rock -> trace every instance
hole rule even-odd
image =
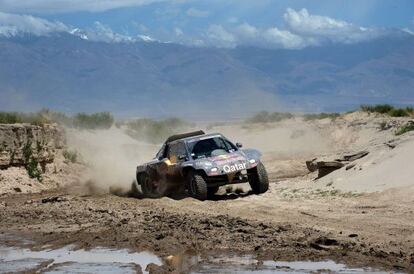
[[[364,157],[370,153],[367,151],[362,151],[354,154],[346,155],[343,156],[343,161],[347,161],[351,162]]]
[[[313,172],[317,170],[318,169],[316,161],[318,159],[316,158],[313,159],[309,161],[306,161],[306,165],[309,171]]]
[[[151,264],[148,264],[145,270],[146,271],[150,274],[166,274],[170,273],[175,270],[170,268],[169,267],[164,265],[165,266],[160,266],[153,263],[149,263]]]
[[[346,170],[348,170],[356,166],[356,165],[357,164],[354,163],[350,164],[346,166]]]
[[[135,265],[135,273],[138,274],[143,274],[142,267],[140,265],[136,264]]]
[[[41,200],[43,204],[44,203],[50,203],[63,202],[68,200],[67,198],[63,197],[55,196],[57,197],[48,197]]]
[[[328,162],[322,161],[318,162],[317,161],[318,175],[319,178],[325,176],[330,173],[334,171],[343,167],[344,165],[343,163],[335,161],[330,161]]]
[[[325,176],[330,173],[345,166],[348,163],[364,157],[370,153],[367,151],[360,151],[360,152],[352,154],[342,156],[341,158],[333,160],[328,160],[330,159],[325,158],[322,160],[316,158],[309,161],[306,161],[306,165],[309,171],[313,172],[317,170],[318,170],[318,178]],[[346,167],[346,170],[352,169],[355,165],[356,164],[351,164]]]

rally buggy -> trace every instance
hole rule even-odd
[[[241,149],[242,145],[236,142],[236,146],[221,134],[205,134],[202,130],[188,133],[175,135],[168,138],[162,146],[153,161],[137,166],[136,173],[136,181],[132,184],[133,191],[138,191],[139,185],[145,197],[156,198],[179,191],[187,191],[189,195],[200,200],[204,200],[218,191],[219,186],[249,182],[253,193],[259,194],[267,191],[269,184],[267,172],[260,159],[261,155],[256,149]]]

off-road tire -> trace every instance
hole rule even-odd
[[[219,189],[219,187],[217,186],[213,187],[208,187],[208,196],[210,197],[217,193],[217,192]]]
[[[188,191],[190,195],[192,197],[202,201],[206,200],[208,197],[208,188],[207,183],[204,177],[201,173],[194,171],[190,171],[192,172],[189,172],[187,180],[188,180]]]
[[[138,181],[141,186],[141,189],[144,196],[148,198],[159,198],[162,196],[154,186],[150,179],[149,175],[145,173],[142,173],[137,175],[137,183]]]
[[[130,192],[130,196],[133,197],[138,198],[142,197],[142,194],[140,190],[139,191],[138,183],[135,179],[132,183]]]
[[[268,174],[263,164],[260,162],[256,167],[254,171],[254,173],[249,179],[249,183],[254,194],[260,194],[264,193],[268,190],[269,186]]]

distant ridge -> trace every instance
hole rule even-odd
[[[69,112],[107,110],[124,115],[164,116],[173,115],[235,115],[266,109],[278,110],[295,108],[300,110],[329,111],[349,109],[363,103],[387,102],[394,104],[414,104],[414,37],[408,34],[393,35],[367,42],[349,45],[331,45],[298,50],[246,48],[225,49],[209,48],[193,48],[175,44],[139,41],[132,43],[109,43],[89,41],[83,32],[74,31],[77,35],[66,33],[41,37],[30,35],[0,37],[0,110],[33,110],[45,107]]]

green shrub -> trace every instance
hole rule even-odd
[[[107,112],[99,112],[97,113],[89,114],[83,113],[79,113],[74,116],[73,120],[73,124],[76,128],[85,129],[108,129],[113,125],[114,121],[114,119],[111,113]]]
[[[373,113],[387,114],[392,117],[406,117],[412,115],[414,115],[414,110],[412,107],[400,108],[396,108],[388,104],[380,104],[378,105],[373,105],[375,106],[367,105],[363,105],[361,106],[361,110],[366,112]]]
[[[50,122],[57,123],[68,127],[72,127],[73,125],[73,118],[65,114],[65,113],[53,111],[48,109],[42,109],[39,113],[39,114]]]
[[[40,113],[31,113],[9,112],[0,112],[0,124],[4,124],[25,123],[29,123],[35,125],[42,125],[49,122],[49,120]]]
[[[366,112],[375,113],[379,113],[384,114],[389,113],[392,109],[393,111],[394,107],[388,104],[380,104],[372,106],[370,105],[361,105],[361,110]]]
[[[0,124],[7,124],[22,123],[22,119],[20,115],[18,113],[14,112],[0,112]]]
[[[73,150],[65,150],[64,152],[63,150],[63,155],[65,159],[72,163],[76,163],[78,159],[78,155],[77,151]]]
[[[181,132],[189,129],[193,125],[188,122],[178,118],[169,118],[161,121],[146,118],[142,118],[127,122],[126,123],[126,133],[132,137],[137,139],[142,140],[148,141],[152,143],[159,143],[164,141],[168,137],[174,134],[181,133]]]
[[[399,128],[395,134],[397,135],[401,135],[411,131],[414,131],[414,122],[410,122],[405,125]]]
[[[410,115],[407,111],[406,109],[393,109],[388,112],[388,114],[392,117],[405,117]]]
[[[23,155],[25,166],[26,169],[30,178],[36,178],[41,183],[43,179],[41,170],[39,168],[39,164],[37,160],[33,157],[33,152],[32,148],[31,143],[29,140],[23,148]]]
[[[303,116],[305,121],[316,120],[324,119],[329,118],[333,120],[334,119],[338,118],[340,115],[340,113],[318,113],[314,114],[306,114]]]
[[[251,123],[265,123],[278,122],[287,119],[293,118],[295,116],[294,115],[290,113],[276,112],[272,112],[262,111],[247,119],[246,122]]]

